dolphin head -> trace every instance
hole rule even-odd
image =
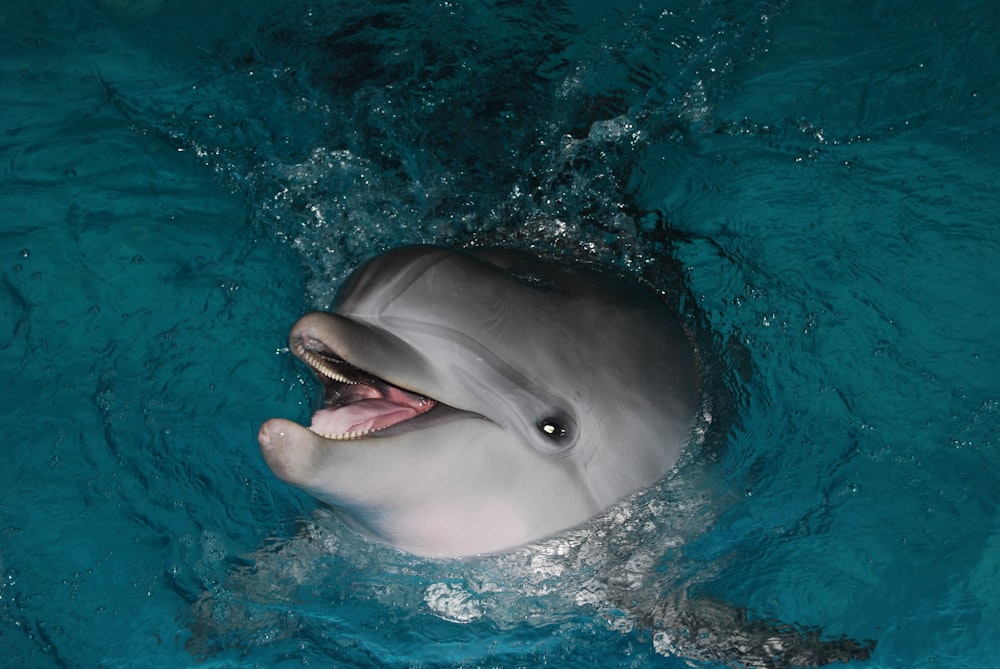
[[[674,314],[650,290],[581,264],[546,260],[520,251],[460,251],[425,246],[400,248],[372,259],[352,275],[340,292],[331,311],[309,313],[292,326],[289,349],[315,371],[324,389],[324,401],[308,428],[280,418],[263,424],[258,437],[264,458],[277,476],[337,508],[350,524],[405,551],[428,556],[462,556],[502,551],[577,526],[628,494],[652,484],[672,467],[689,437],[698,402],[699,381],[693,346]]]

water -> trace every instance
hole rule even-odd
[[[720,599],[787,621],[880,641],[870,667],[989,667],[1000,653],[1000,457],[999,332],[1000,206],[998,42],[1000,11],[993,3],[727,2],[633,4],[253,2],[222,9],[191,2],[105,0],[0,6],[0,239],[0,371],[6,466],[0,469],[0,639],[8,666],[683,666],[682,660],[657,654],[657,628],[641,624],[643,611],[683,594]],[[695,448],[676,474],[583,531],[505,557],[455,562],[417,560],[365,542],[319,512],[315,503],[272,478],[258,455],[254,434],[263,418],[308,416],[313,387],[283,348],[288,326],[304,309],[324,306],[352,266],[383,248],[417,242],[518,244],[589,257],[656,280],[668,257],[677,259],[712,335],[719,377],[732,388],[734,422],[715,446]]]

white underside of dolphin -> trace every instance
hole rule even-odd
[[[578,526],[622,498],[657,481],[674,465],[691,434],[699,403],[700,384],[694,348],[677,317],[651,290],[582,264],[546,260],[518,251],[457,251],[435,247],[404,247],[376,257],[352,275],[329,312],[308,313],[291,329],[289,349],[314,370],[324,387],[324,402],[308,428],[284,419],[270,419],[261,428],[258,440],[267,463],[277,476],[333,506],[354,526],[405,551],[426,556],[462,556],[500,552]]]

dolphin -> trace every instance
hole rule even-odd
[[[330,311],[305,314],[291,329],[288,348],[317,375],[323,389],[323,401],[308,427],[283,419],[270,419],[260,428],[259,443],[266,462],[277,476],[329,504],[337,515],[358,530],[409,553],[427,557],[493,556],[481,564],[513,568],[514,592],[532,585],[518,580],[519,568],[535,569],[538,555],[570,565],[592,553],[554,550],[557,535],[599,516],[595,526],[608,521],[604,509],[664,477],[694,436],[704,404],[698,352],[679,317],[650,289],[584,263],[547,259],[525,251],[418,246],[396,249],[368,261],[346,281]],[[683,590],[661,601],[641,580],[622,585],[615,556],[594,574],[568,570],[603,585],[607,606],[652,631],[656,653],[736,666],[810,667],[871,657],[876,641],[821,637],[821,630],[748,616],[748,611],[708,597],[691,597]],[[270,544],[250,558],[255,568],[235,574],[236,586],[271,593],[291,563],[300,583],[299,552],[309,561],[328,545],[317,526],[276,550]],[[194,604],[193,645],[196,651],[216,623],[214,595],[207,593]],[[581,587],[571,577],[566,588]]]
[[[651,289],[580,262],[554,261],[523,251],[487,249],[461,251],[431,246],[411,246],[389,251],[367,262],[346,281],[330,311],[305,314],[291,329],[288,348],[315,373],[323,387],[323,402],[308,428],[286,419],[270,419],[260,427],[259,442],[264,459],[276,476],[329,504],[354,528],[409,553],[430,557],[458,557],[499,553],[582,524],[625,497],[656,482],[673,467],[693,432],[701,388],[696,350],[680,319]]]

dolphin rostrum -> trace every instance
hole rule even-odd
[[[372,259],[353,274],[339,294],[331,311],[306,314],[291,329],[288,348],[314,371],[324,388],[324,401],[308,428],[283,419],[270,419],[260,428],[259,441],[264,458],[277,476],[335,507],[352,526],[405,551],[424,556],[454,557],[501,552],[581,524],[624,497],[657,481],[673,466],[690,437],[699,405],[700,383],[695,349],[675,313],[651,290],[584,264],[547,260],[525,252],[505,250],[456,250],[422,246],[397,249]]]

